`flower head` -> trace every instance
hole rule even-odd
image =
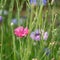
[[[21,27],[17,27],[14,31],[14,34],[19,37],[23,37],[27,35],[28,33],[28,28],[26,27],[25,29],[23,26],[19,26]]]
[[[47,40],[48,36],[48,32],[46,32],[42,29],[40,30],[38,29],[34,31],[30,34],[30,37],[34,40],[38,41],[42,39],[43,37],[43,40]]]
[[[4,15],[8,15],[8,11],[6,10],[0,10],[0,16],[3,12]]]
[[[42,0],[42,4],[45,5],[46,5],[47,1],[48,0]]]
[[[47,40],[48,36],[48,32],[44,32],[43,39],[46,40]]]
[[[50,53],[50,49],[48,48],[44,48],[44,53],[45,51],[46,55],[49,55]]]
[[[30,34],[30,37],[34,40],[39,41],[40,39],[40,34],[39,30],[37,30],[33,32]]]
[[[15,24],[17,24],[17,19],[14,18],[14,20],[13,18],[11,22]]]
[[[46,5],[47,1],[48,0],[30,0],[30,4],[37,5],[39,5],[40,7],[41,4]]]
[[[26,16],[21,16],[19,20],[18,20],[15,18],[14,17],[11,21],[11,25],[17,25],[19,21],[20,25],[21,25],[25,22]]]
[[[4,15],[8,15],[8,11],[6,10],[4,10]]]
[[[30,0],[30,3],[34,5],[36,5],[37,1],[35,0]]]
[[[0,16],[0,22],[2,22],[2,16]]]

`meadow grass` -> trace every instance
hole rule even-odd
[[[38,5],[36,6],[35,6],[31,4],[30,4],[29,0],[26,1],[26,11],[25,9],[26,15],[25,13],[26,19],[23,20],[22,18],[22,25],[20,21],[21,19],[21,14],[24,2],[25,2],[25,0],[19,1],[21,0],[9,0],[11,1],[5,0],[0,0],[0,10],[2,10],[2,14],[1,12],[0,17],[1,15],[3,19],[2,20],[4,21],[0,22],[0,60],[60,60],[60,43],[59,39],[60,41],[60,35],[59,37],[60,33],[60,26],[59,24],[60,20],[59,13],[56,12],[56,5],[55,7],[54,3],[52,7],[48,2],[47,6],[42,5],[42,3],[39,7]],[[43,39],[43,35],[41,32],[41,36],[40,38],[42,39],[38,40],[40,41],[32,39],[30,36],[31,33],[36,30],[37,29],[43,30],[48,32],[48,36],[47,40],[45,40]],[[20,26],[27,27],[28,27],[29,32],[27,36],[21,38],[15,35],[14,33],[14,29]],[[18,19],[17,20],[17,22],[16,23],[18,24],[15,24],[12,22],[10,21],[14,18]],[[8,14],[6,15],[4,15],[4,10],[7,10]],[[15,4],[15,9],[14,7]]]

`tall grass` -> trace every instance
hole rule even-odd
[[[43,6],[42,3],[39,7],[38,5],[36,6],[31,5],[29,1],[29,0],[26,1],[24,0],[19,1],[21,0],[9,0],[11,1],[5,0],[0,0],[0,10],[5,11],[3,10],[7,10],[8,11],[8,15],[4,15],[3,11],[2,14],[0,14],[3,18],[3,22],[0,22],[0,50],[1,48],[0,53],[0,60],[34,60],[32,59],[37,60],[54,60],[52,59],[56,60],[60,60],[60,49],[59,45],[60,47],[59,42],[60,42],[59,39],[60,39],[58,35],[59,35],[59,28],[55,26],[57,25],[55,25],[57,18],[56,20],[57,16],[57,15],[55,11],[55,6],[54,4],[51,8],[51,6],[48,2],[47,6]],[[31,39],[30,35],[32,31],[36,30],[37,29],[41,29],[39,30],[43,29],[43,30],[48,32],[48,38],[47,40],[43,40],[43,37],[41,36],[42,39],[40,41],[36,41],[32,39]],[[18,27],[21,26],[28,27],[29,31],[29,34],[25,37],[21,38],[16,36],[14,33],[14,29],[17,27]],[[21,14],[24,2],[26,2],[26,8],[25,13],[26,11],[26,17],[28,18],[24,19],[25,20],[22,24],[22,25],[20,24]],[[18,25],[12,24],[11,23],[12,18],[16,18],[18,23],[16,24]],[[47,50],[47,51],[45,50],[46,48]],[[14,7],[15,4],[15,9]]]

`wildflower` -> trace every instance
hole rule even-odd
[[[8,15],[8,11],[6,10],[4,10],[4,15]]]
[[[44,32],[43,39],[46,40],[47,40],[48,36],[48,32]]]
[[[54,41],[49,43],[51,44],[49,45],[53,46],[56,42]]]
[[[42,0],[42,4],[45,5],[46,5],[47,1],[48,0]]]
[[[13,20],[12,18],[11,24],[17,24],[17,19],[15,17]]]
[[[28,28],[26,27],[25,29],[23,26],[19,26],[21,27],[17,27],[14,31],[14,34],[19,37],[23,37],[27,35],[28,33]]]
[[[34,5],[36,5],[36,2],[38,1],[34,0],[30,0],[30,3]]]
[[[46,32],[42,29],[41,28],[41,32],[43,40],[47,40],[48,36],[48,32],[46,30]]]
[[[39,30],[37,30],[33,32],[30,34],[30,37],[34,40],[39,41],[40,39],[40,34]]]
[[[42,39],[43,37],[43,40],[47,40],[48,36],[48,32],[43,32],[45,31],[41,29],[41,31],[38,29],[36,30],[30,34],[30,37],[34,40],[38,41]],[[41,37],[42,37],[42,38],[41,39]]]
[[[30,3],[34,5],[42,5],[40,4],[46,5],[47,1],[48,0],[30,0]]]
[[[23,16],[18,20],[15,18],[14,17],[11,21],[11,25],[17,25],[19,21],[20,25],[21,25],[25,22],[26,16]]]
[[[0,16],[0,22],[2,22],[2,16]]]
[[[45,48],[44,50],[47,56],[48,55],[50,54],[50,49],[49,48]]]
[[[0,10],[0,15],[3,13],[5,16],[6,14],[7,16],[8,12],[7,10]]]

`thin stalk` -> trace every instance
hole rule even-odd
[[[12,29],[12,34],[13,46],[13,55],[14,53],[13,57],[14,55],[14,60],[18,60],[16,58],[16,46],[15,41],[15,37],[13,33],[13,26]]]
[[[13,8],[14,4],[14,0],[11,0],[11,2],[9,8],[8,20],[8,27],[10,25],[10,21],[12,17]]]
[[[2,60],[3,50],[3,27],[1,25],[1,60]]]

